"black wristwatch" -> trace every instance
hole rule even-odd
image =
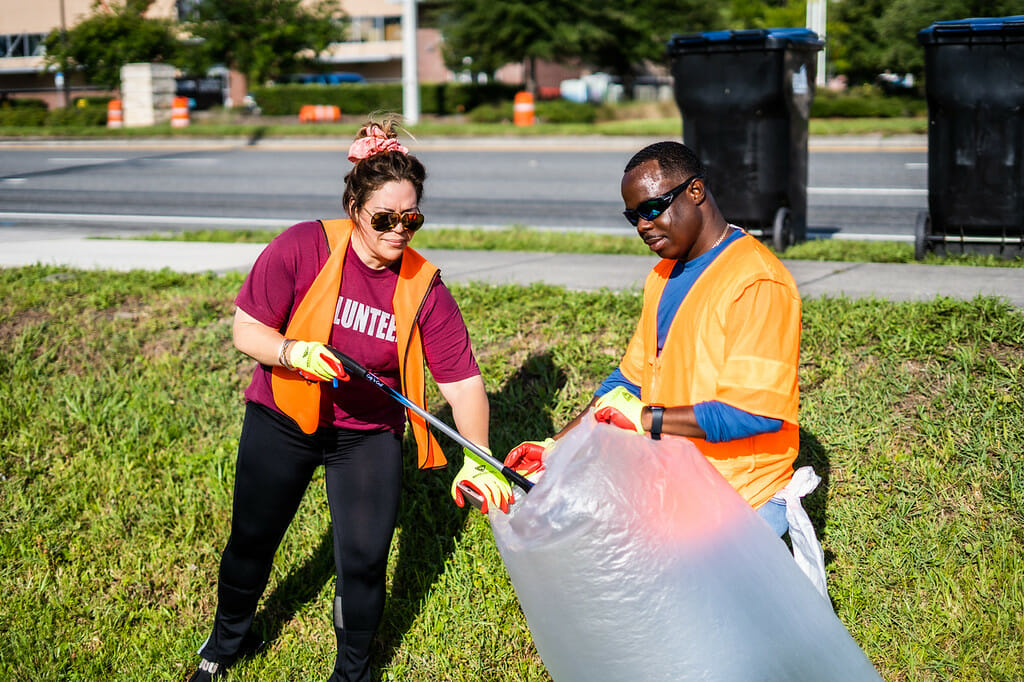
[[[662,431],[664,407],[659,405],[650,405],[651,415],[651,425],[650,432],[652,440],[660,440]]]

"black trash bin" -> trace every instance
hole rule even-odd
[[[1024,15],[1001,18],[978,18],[936,22],[918,33],[918,41],[925,49],[925,86],[929,116],[928,141],[928,211],[918,215],[915,233],[915,256],[922,259],[926,252],[953,253],[971,252],[1009,257],[1024,255]]]
[[[814,94],[818,52],[825,44],[809,29],[785,28],[674,34],[668,44],[676,100],[683,117],[683,140],[709,169],[707,183],[726,218],[781,249],[806,238],[808,117]]]

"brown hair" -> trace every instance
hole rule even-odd
[[[343,206],[350,216],[364,206],[370,195],[389,182],[409,181],[414,187],[418,203],[422,199],[423,185],[426,175],[425,167],[414,155],[397,151],[384,151],[357,161],[344,179]],[[380,121],[369,120],[361,127],[354,140],[358,140],[369,136],[373,128],[379,128],[388,139],[397,139],[397,124],[393,118]]]

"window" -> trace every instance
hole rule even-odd
[[[33,33],[29,34],[14,34],[0,35],[0,58],[36,57],[45,56],[45,49],[43,42],[47,34],[41,33]]]
[[[401,41],[401,16],[373,16],[371,17],[352,17],[349,32],[349,42]]]

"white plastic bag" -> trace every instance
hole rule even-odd
[[[782,498],[786,504],[786,516],[789,527],[790,540],[793,547],[793,555],[797,565],[809,579],[823,597],[828,599],[824,561],[824,554],[810,519],[802,505],[801,498],[816,489],[821,479],[808,465],[796,470],[791,480],[776,496]]]
[[[546,473],[528,495],[521,495],[509,514],[490,514],[493,532],[542,660],[556,682],[719,680],[879,680],[877,672],[779,539],[687,439],[669,437],[657,442],[596,421],[588,414],[578,427],[561,439],[546,460]]]

